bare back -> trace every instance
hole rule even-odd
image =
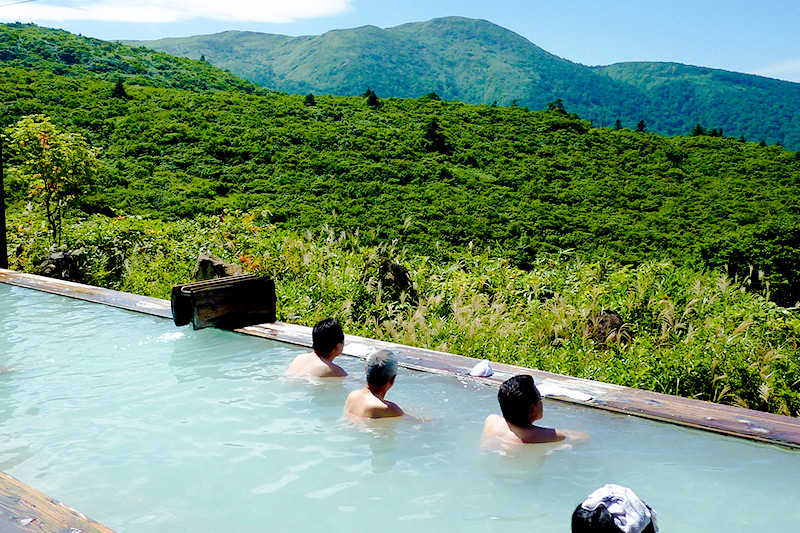
[[[292,361],[287,370],[287,374],[302,376],[325,377],[347,377],[347,372],[332,361],[318,355],[314,352],[310,352],[299,355]]]
[[[350,392],[347,398],[345,405],[345,412],[349,415],[361,418],[376,418],[399,417],[404,415],[403,410],[397,405],[392,402],[379,398],[366,388]]]
[[[496,414],[492,414],[487,417],[484,426],[484,436],[498,438],[510,442],[524,443],[527,444],[557,442],[565,439],[566,435],[557,429],[540,427],[532,424],[526,427],[517,426],[508,422],[501,416]]]

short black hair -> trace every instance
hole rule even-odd
[[[315,353],[319,355],[326,355],[330,353],[336,348],[337,344],[344,342],[344,334],[340,324],[335,318],[327,318],[317,322],[312,331],[312,347]]]
[[[533,377],[526,374],[521,374],[508,379],[501,385],[498,394],[498,399],[503,416],[507,421],[515,425],[524,427],[530,425],[530,407],[536,405],[542,400],[539,392],[535,385]]]

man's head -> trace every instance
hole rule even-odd
[[[517,375],[505,381],[500,387],[498,394],[498,399],[503,416],[508,422],[518,426],[527,426],[531,424],[531,409],[537,407],[541,401],[541,397],[539,392],[534,383],[533,377],[529,375]]]
[[[368,384],[377,387],[382,387],[389,383],[394,379],[397,373],[398,362],[394,355],[389,350],[379,350],[372,353],[367,357],[366,364],[366,379]]]
[[[328,355],[335,349],[338,344],[344,342],[344,336],[342,328],[338,321],[332,318],[326,318],[318,322],[314,327],[312,331],[312,343],[313,351],[318,355]]]

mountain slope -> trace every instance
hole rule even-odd
[[[562,98],[570,111],[611,124],[619,115],[639,116],[653,104],[641,91],[581,65],[560,58],[545,51],[518,35],[487,21],[453,17],[447,17],[420,23],[411,23],[387,29],[370,26],[345,30],[334,30],[319,36],[290,37],[244,32],[232,32],[196,37],[128,42],[181,56],[204,59],[270,89],[299,94],[308,92],[346,96],[360,94],[369,86],[380,96],[409,98],[435,92],[444,99],[476,103],[516,104],[542,110],[553,100]]]
[[[725,134],[770,143],[780,142],[789,149],[800,150],[800,123],[797,119],[800,84],[717,70],[666,63],[629,63],[590,68],[552,55],[517,34],[486,21],[452,17],[382,29],[373,26],[331,31],[319,36],[292,37],[244,32],[234,32],[186,38],[133,42],[168,53],[197,59],[203,56],[212,63],[266,88],[297,94],[357,95],[369,86],[381,97],[418,97],[432,91],[447,100],[506,105],[513,103],[543,110],[551,100],[562,99],[568,110],[601,126],[612,126],[618,118],[623,126],[632,128],[643,118],[649,130],[668,135],[686,135],[698,122],[709,128],[722,128]]]
[[[698,123],[753,140],[779,141],[791,149],[800,149],[800,84],[728,71],[671,63],[634,62],[616,64],[595,69],[622,83],[635,87],[656,99],[664,110],[652,125],[655,131],[688,131]]]
[[[256,85],[204,63],[193,61],[144,48],[134,49],[128,46],[74,35],[65,31],[39,27],[32,24],[0,24],[0,60],[5,68],[19,68],[30,71],[45,72],[51,76],[79,77],[90,76],[112,82],[122,77],[129,84],[164,88],[169,87],[200,91],[211,90],[241,90],[252,92],[260,90]]]

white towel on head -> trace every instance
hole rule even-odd
[[[488,360],[484,359],[478,363],[473,367],[469,373],[469,375],[477,377],[488,377],[493,375],[493,370]]]
[[[649,522],[653,522],[654,531],[658,532],[655,512],[640,499],[636,495],[631,489],[615,484],[606,484],[589,495],[581,505],[585,510],[593,511],[602,504],[612,516],[616,525],[625,533],[641,533]]]

